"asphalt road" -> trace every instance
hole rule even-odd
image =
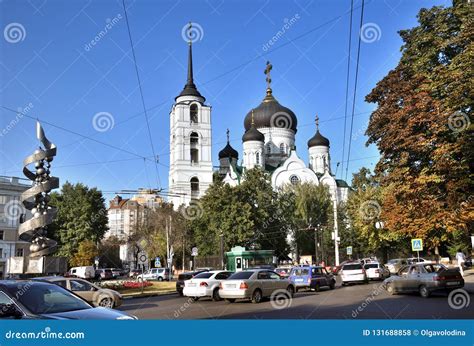
[[[259,304],[253,304],[247,301],[238,301],[234,303],[228,303],[224,301],[214,302],[209,299],[202,299],[195,301],[189,298],[172,295],[144,298],[137,298],[125,300],[123,305],[118,309],[136,316],[140,319],[372,319],[470,319],[474,314],[474,298],[471,293],[469,306],[459,309],[452,309],[448,303],[447,294],[433,294],[430,298],[426,299],[416,295],[400,295],[390,296],[380,287],[380,283],[370,283],[343,287],[339,285],[333,290],[323,290],[319,292],[301,291],[295,294],[294,298],[280,309],[275,308],[275,303],[266,300]]]

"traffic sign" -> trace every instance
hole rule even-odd
[[[155,267],[159,268],[160,266],[161,268],[161,261],[159,257],[156,257],[155,260]]]
[[[347,253],[347,255],[352,255],[353,249],[353,247],[352,246],[348,246],[346,249]]]
[[[198,249],[197,247],[193,247],[192,249],[192,253],[191,256],[198,256]]]
[[[423,240],[420,238],[416,238],[411,240],[412,250],[413,251],[423,251]]]

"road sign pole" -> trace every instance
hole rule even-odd
[[[418,264],[420,261],[420,255],[418,250],[417,252],[418,260]]]

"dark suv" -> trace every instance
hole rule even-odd
[[[176,290],[179,296],[183,296],[183,292],[184,286],[185,286],[184,281],[191,279],[198,274],[209,271],[209,270],[205,269],[207,270],[200,270],[192,272],[186,272],[178,275],[178,278],[176,284]]]
[[[327,272],[326,268],[319,266],[297,266],[292,269],[289,276],[290,281],[296,286],[296,290],[304,288],[308,288],[312,290],[317,291],[322,287],[328,287],[334,290],[336,281],[332,273]]]

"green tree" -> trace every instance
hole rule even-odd
[[[471,195],[473,188],[473,121],[472,117],[474,76],[472,65],[474,28],[474,12],[469,1],[453,1],[453,7],[436,7],[421,10],[418,15],[419,25],[411,29],[399,31],[403,40],[402,57],[396,68],[388,73],[365,99],[378,105],[372,114],[367,131],[368,141],[377,145],[382,155],[375,169],[383,189],[381,203],[383,207],[381,216],[387,228],[401,236],[424,238],[428,247],[433,248],[453,239],[455,231],[466,234],[473,229],[474,205]]]
[[[95,188],[90,188],[80,183],[73,185],[67,181],[62,187],[59,193],[56,192],[51,194],[51,205],[58,207],[58,215],[48,229],[49,236],[58,241],[59,248],[57,254],[59,256],[64,256],[71,259],[78,250],[79,244],[86,240],[88,240],[96,244],[102,239],[107,229],[107,210],[105,206],[105,201],[101,192]]]

